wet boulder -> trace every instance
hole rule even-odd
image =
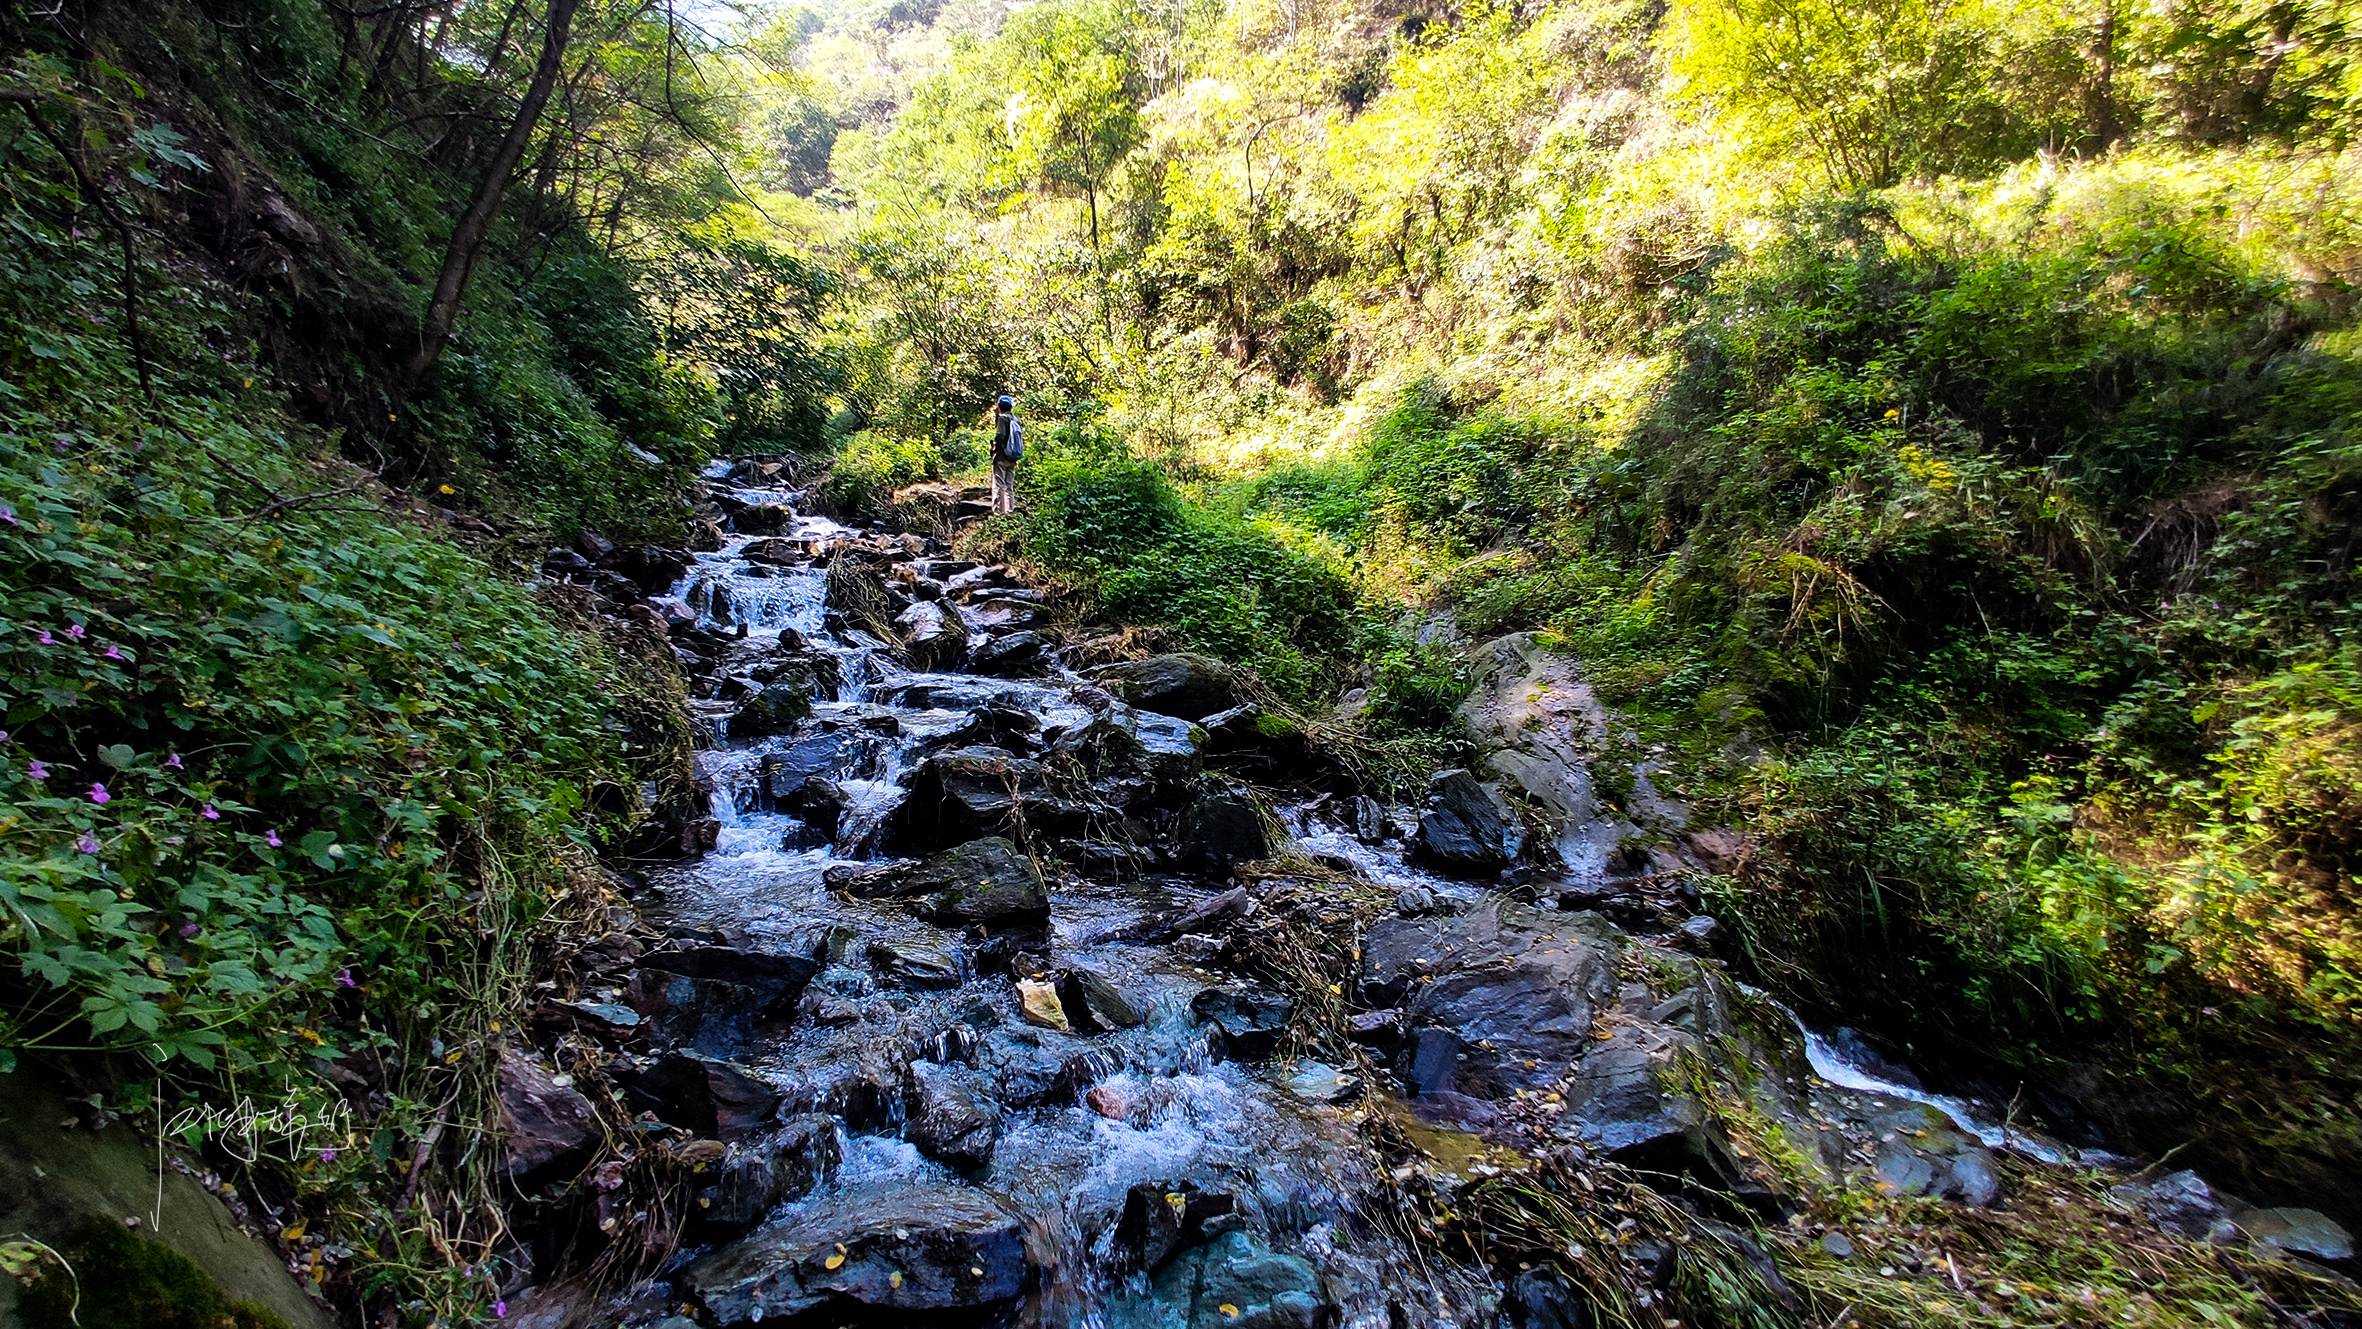
[[[1294,1012],[1293,1003],[1283,995],[1264,988],[1248,985],[1230,985],[1203,990],[1192,1000],[1192,1012],[1203,1021],[1213,1026],[1224,1054],[1237,1061],[1260,1060],[1276,1052],[1287,1033]]]
[[[925,672],[957,670],[966,657],[969,647],[968,632],[960,616],[936,601],[921,599],[915,601],[896,618],[895,624],[901,635],[904,657],[913,669]]]
[[[774,810],[794,816],[800,823],[783,833],[781,848],[791,851],[802,851],[827,847],[836,841],[852,803],[840,783],[815,774],[775,800]]]
[[[1878,1143],[1871,1169],[1879,1185],[1892,1193],[1939,1198],[1977,1207],[1995,1206],[2001,1196],[2000,1175],[1991,1153],[1978,1141],[1960,1131],[1948,1117],[1934,1107],[1895,1100],[1892,1107],[1871,1118],[1868,1126]]]
[[[659,951],[642,956],[627,988],[628,998],[657,1042],[689,1046],[708,1055],[725,1056],[735,1052],[757,1025],[790,1010],[822,963],[809,942],[768,951],[729,946],[697,946]]]
[[[730,1142],[757,1134],[776,1120],[782,1096],[775,1087],[735,1063],[677,1051],[658,1056],[621,1078],[626,1102],[638,1110],[653,1112],[659,1119],[702,1136]]]
[[[1000,1131],[1001,1114],[978,1072],[926,1062],[913,1063],[906,1093],[906,1118],[903,1137],[926,1155],[956,1167],[979,1168],[988,1163]]]
[[[809,560],[812,554],[811,542],[799,539],[775,537],[752,540],[739,551],[739,556],[749,562],[777,567],[792,566]]]
[[[593,570],[593,565],[589,559],[575,550],[560,547],[552,549],[545,554],[541,567],[546,575],[570,579],[584,577]]]
[[[792,528],[797,520],[794,510],[786,504],[764,502],[740,506],[728,515],[729,528],[741,534],[774,535]]]
[[[512,1181],[525,1186],[564,1173],[586,1161],[604,1137],[596,1112],[587,1098],[520,1049],[503,1048],[496,1065],[495,1078],[504,1170]]]
[[[674,1147],[671,1154],[697,1184],[693,1226],[706,1237],[734,1235],[754,1227],[780,1204],[807,1194],[836,1170],[840,1158],[836,1128],[831,1117],[809,1114],[791,1119],[779,1132],[764,1139],[730,1144],[715,1140],[692,1140]]]
[[[1001,677],[1032,677],[1046,672],[1048,663],[1048,641],[1038,632],[1027,628],[977,640],[970,648],[967,668],[978,674]]]
[[[906,988],[921,989],[939,989],[957,987],[961,980],[959,965],[954,957],[942,949],[913,942],[881,940],[869,943],[867,951],[872,967],[884,981]]]
[[[837,1196],[701,1259],[684,1271],[680,1282],[696,1297],[711,1324],[727,1329],[826,1311],[838,1319],[881,1320],[1003,1307],[1021,1296],[1031,1277],[1020,1218],[984,1193],[957,1184],[920,1182]]]
[[[808,780],[833,774],[843,766],[856,747],[853,735],[841,729],[799,737],[778,753],[766,753],[758,763],[756,793],[759,806],[765,810],[790,811]]]
[[[1545,1093],[1589,1049],[1593,1020],[1615,993],[1618,946],[1613,930],[1596,915],[1559,915],[1493,900],[1463,914],[1381,918],[1364,934],[1361,982],[1363,999],[1376,1008],[1402,1008],[1403,1028],[1413,1033],[1429,1026],[1451,1031],[1462,1043],[1451,1088],[1481,1099],[1499,1099],[1521,1088]]]
[[[1240,705],[1241,697],[1235,672],[1222,662],[1194,653],[1173,653],[1101,666],[1088,672],[1092,681],[1117,696],[1145,710],[1196,721]]]
[[[1145,1013],[1109,979],[1095,969],[1078,965],[1067,968],[1059,977],[1056,986],[1063,1009],[1077,1028],[1087,1032],[1110,1032],[1139,1025],[1146,1019]]]
[[[1203,872],[1222,872],[1237,864],[1267,858],[1274,848],[1273,819],[1257,798],[1241,786],[1210,783],[1183,811],[1176,825],[1176,856],[1185,868]]]
[[[1116,1247],[1133,1267],[1153,1271],[1163,1265],[1176,1251],[1202,1240],[1206,1223],[1235,1213],[1236,1199],[1227,1193],[1204,1192],[1194,1183],[1185,1181],[1166,1184],[1142,1183],[1129,1187],[1115,1230]]]
[[[1418,824],[1417,847],[1420,857],[1445,870],[1469,876],[1489,876],[1508,866],[1523,848],[1523,833],[1514,807],[1498,786],[1483,782],[1464,769],[1440,772],[1431,780],[1426,806]]]
[[[2172,1172],[2148,1181],[2127,1182],[2111,1188],[2111,1196],[2142,1211],[2163,1228],[2194,1239],[2206,1238],[2229,1216],[2225,1202],[2198,1173],[2186,1169]]]
[[[1618,1023],[1609,1038],[1589,1051],[1566,1083],[1567,1110],[1557,1129],[1613,1161],[1663,1174],[1687,1178],[1714,1191],[1757,1200],[1767,1198],[1767,1189],[1748,1173],[1707,1104],[1689,1089],[1689,1071],[1704,1055],[1696,1040],[1684,1032],[1646,1023]]]
[[[811,686],[800,680],[769,683],[750,698],[727,721],[728,736],[735,740],[755,739],[786,732],[808,717],[812,709]]]
[[[1073,1041],[1028,1025],[1007,1025],[980,1036],[973,1055],[974,1066],[988,1077],[1001,1101],[1016,1109],[1038,1106],[1058,1100],[1064,1087],[1064,1071],[1071,1057]],[[1054,1001],[1054,988],[1047,994]]]
[[[1082,721],[1048,735],[1049,752],[1072,761],[1089,783],[1089,796],[1104,807],[1128,808],[1184,784],[1197,774],[1204,733],[1186,721],[1114,704]]]
[[[2245,1209],[2233,1219],[2238,1229],[2256,1244],[2284,1254],[2292,1254],[2329,1264],[2348,1264],[2355,1259],[2356,1249],[2352,1235],[2341,1224],[2316,1210],[2304,1208]]]
[[[938,753],[924,761],[911,776],[909,797],[889,815],[880,841],[891,852],[924,853],[984,836],[1007,835],[1022,825],[1036,835],[1063,833],[1081,823],[1081,812],[1057,796],[1041,763],[996,748],[969,746]]]
[[[1328,1321],[1330,1311],[1316,1269],[1305,1259],[1272,1251],[1261,1237],[1235,1226],[1175,1256],[1153,1277],[1146,1304],[1112,1307],[1111,1323],[1131,1329],[1315,1329]]]
[[[882,873],[866,874],[851,881],[855,894],[915,900],[915,911],[930,921],[945,924],[980,924],[1041,923],[1049,917],[1047,890],[1038,868],[1005,837],[984,837],[936,854],[925,861]]]
[[[693,559],[687,550],[647,544],[619,546],[603,565],[608,569],[628,577],[643,592],[649,595],[661,594],[681,581],[692,565]]]

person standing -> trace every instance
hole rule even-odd
[[[1015,507],[1015,467],[1023,452],[1022,428],[1014,409],[1013,397],[1003,394],[998,398],[993,411],[992,478],[992,512],[997,514],[1014,512]]]

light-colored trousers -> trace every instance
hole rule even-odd
[[[1016,494],[1015,475],[1017,461],[995,455],[992,462],[992,512],[997,513],[1009,513],[1014,511]]]

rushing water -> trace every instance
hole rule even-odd
[[[906,796],[909,776],[930,753],[971,741],[984,713],[1023,715],[1044,734],[1089,718],[1070,674],[1032,682],[907,669],[866,633],[832,626],[819,552],[859,531],[806,517],[781,537],[806,556],[783,563],[744,557],[758,537],[734,537],[697,560],[674,593],[706,626],[741,635],[723,674],[796,644],[834,659],[811,717],[788,734],[740,742],[727,736],[728,701],[698,701],[714,739],[699,756],[721,827],[715,851],[657,881],[659,914],[670,924],[784,942],[826,933],[830,964],[813,982],[792,1035],[739,1051],[739,1060],[780,1087],[790,1111],[825,1111],[838,1117],[842,1161],[818,1189],[771,1216],[774,1223],[920,1187],[977,1187],[1030,1221],[1028,1244],[1040,1274],[1016,1318],[1021,1325],[1123,1329],[1165,1322],[1145,1312],[1146,1278],[1122,1273],[1110,1237],[1129,1189],[1145,1184],[1230,1195],[1270,1248],[1311,1261],[1350,1327],[1492,1325],[1490,1285],[1471,1271],[1431,1270],[1368,1215],[1386,1183],[1359,1142],[1354,1107],[1332,1104],[1335,1073],[1315,1065],[1237,1063],[1214,1057],[1190,999],[1218,979],[1168,948],[1123,940],[1136,924],[1200,901],[1224,884],[1165,878],[1053,883],[1049,947],[1061,964],[1081,963],[1105,975],[1147,1014],[1139,1026],[1093,1037],[1024,1025],[1008,978],[983,974],[962,936],[924,923],[895,902],[853,899],[829,886],[829,869],[870,862],[880,826]],[[942,1057],[947,1031],[965,1028],[989,1067],[1012,1048],[1038,1066],[1096,1056],[1098,1091],[1088,1103],[1072,1090],[1007,1110],[988,1165],[963,1175],[901,1139],[907,1064]],[[1482,889],[1428,873],[1404,860],[1410,821],[1401,811],[1316,800],[1281,811],[1300,850],[1385,886],[1449,904],[1479,901]],[[1981,1141],[2052,1163],[2092,1159],[1995,1121],[1969,1103],[1875,1074],[1799,1023],[1810,1069],[1829,1086],[1930,1105]],[[845,797],[834,835],[821,836],[763,796],[765,760],[815,761]],[[749,501],[790,502],[783,492],[739,491]]]
[[[744,634],[743,654],[755,659],[789,633],[836,660],[839,680],[795,733],[739,743],[722,734],[728,703],[700,702],[720,739],[699,754],[721,828],[715,851],[657,882],[666,922],[780,940],[838,928],[846,939],[842,958],[812,983],[848,1019],[797,1025],[793,1037],[743,1051],[738,1059],[782,1088],[790,1108],[840,1112],[843,1160],[821,1188],[773,1216],[780,1223],[823,1206],[925,1184],[977,1185],[1032,1221],[1041,1281],[1018,1315],[1024,1325],[1109,1327],[1156,1322],[1139,1314],[1146,1280],[1122,1277],[1109,1239],[1128,1190],[1143,1183],[1229,1194],[1272,1249],[1311,1260],[1355,1329],[1388,1326],[1390,1303],[1414,1305],[1420,1324],[1474,1325],[1486,1290],[1471,1276],[1414,1277],[1412,1254],[1357,1217],[1383,1182],[1358,1143],[1351,1110],[1298,1095],[1293,1064],[1258,1066],[1216,1059],[1189,1000],[1216,979],[1160,947],[1105,939],[1211,893],[1203,884],[1156,880],[1054,887],[1050,947],[1062,964],[1083,963],[1112,979],[1148,1016],[1139,1027],[1089,1037],[1022,1026],[1007,978],[977,976],[957,936],[919,921],[897,904],[846,898],[827,886],[830,867],[865,862],[878,825],[907,794],[903,782],[927,753],[957,744],[986,706],[1018,710],[1051,730],[1088,719],[1068,677],[1027,681],[906,670],[864,633],[830,629],[821,565],[749,563],[747,536],[701,556],[672,595],[697,610],[701,624]],[[1066,1099],[1008,1111],[988,1167],[960,1175],[901,1140],[900,1064],[936,1045],[943,1030],[972,1019],[980,1006],[1041,1047],[1041,1061],[1095,1052],[1114,1071],[1098,1081],[1102,1109]],[[788,848],[814,838],[791,814],[764,809],[762,766],[818,732],[844,736],[823,771],[847,796],[836,834],[826,846]],[[939,957],[956,979],[946,986],[904,987],[883,982],[865,960],[887,949]],[[854,533],[830,521],[805,518],[783,537],[815,550]],[[1360,843],[1301,821],[1310,848],[1366,857]],[[1370,860],[1373,875],[1428,881],[1423,874]],[[788,496],[740,491],[750,501],[782,501]]]

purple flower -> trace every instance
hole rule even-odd
[[[198,925],[193,921],[184,923],[177,929],[178,935],[185,939],[194,937],[200,930]]]
[[[319,1150],[319,1162],[324,1163],[333,1163],[338,1156],[338,1152],[334,1147]]]
[[[348,967],[339,970],[335,977],[335,981],[339,986],[350,989],[357,988],[357,983]]]
[[[50,773],[45,764],[37,759],[28,761],[26,772],[28,777],[35,780],[46,780]]]
[[[122,662],[125,658],[114,644],[109,644],[103,653],[103,657],[111,661]]]
[[[6,743],[9,737],[9,731],[5,730],[0,730],[0,744]]]
[[[67,636],[73,640],[80,641],[85,635],[85,627],[78,622],[69,626],[67,630]]]
[[[94,783],[90,788],[88,798],[93,804],[102,806],[110,802],[112,797],[103,783]]]
[[[220,821],[220,814],[214,806],[208,803],[201,808],[201,816],[208,821]]]
[[[80,853],[87,855],[95,855],[101,850],[100,840],[92,833],[84,832],[76,839],[75,846]]]
[[[505,1319],[507,1314],[505,1299],[496,1299],[492,1308],[495,1319]]]
[[[183,762],[181,756],[176,752],[171,752],[165,761],[164,766],[169,769],[178,770],[183,769]]]
[[[6,505],[0,505],[0,521],[13,526],[20,524],[16,513],[12,506]]]
[[[44,646],[53,646],[57,644],[51,632],[45,629],[40,631],[36,639],[38,644]]]
[[[268,847],[275,848],[281,847],[283,842],[275,828],[267,831],[263,841]]]

